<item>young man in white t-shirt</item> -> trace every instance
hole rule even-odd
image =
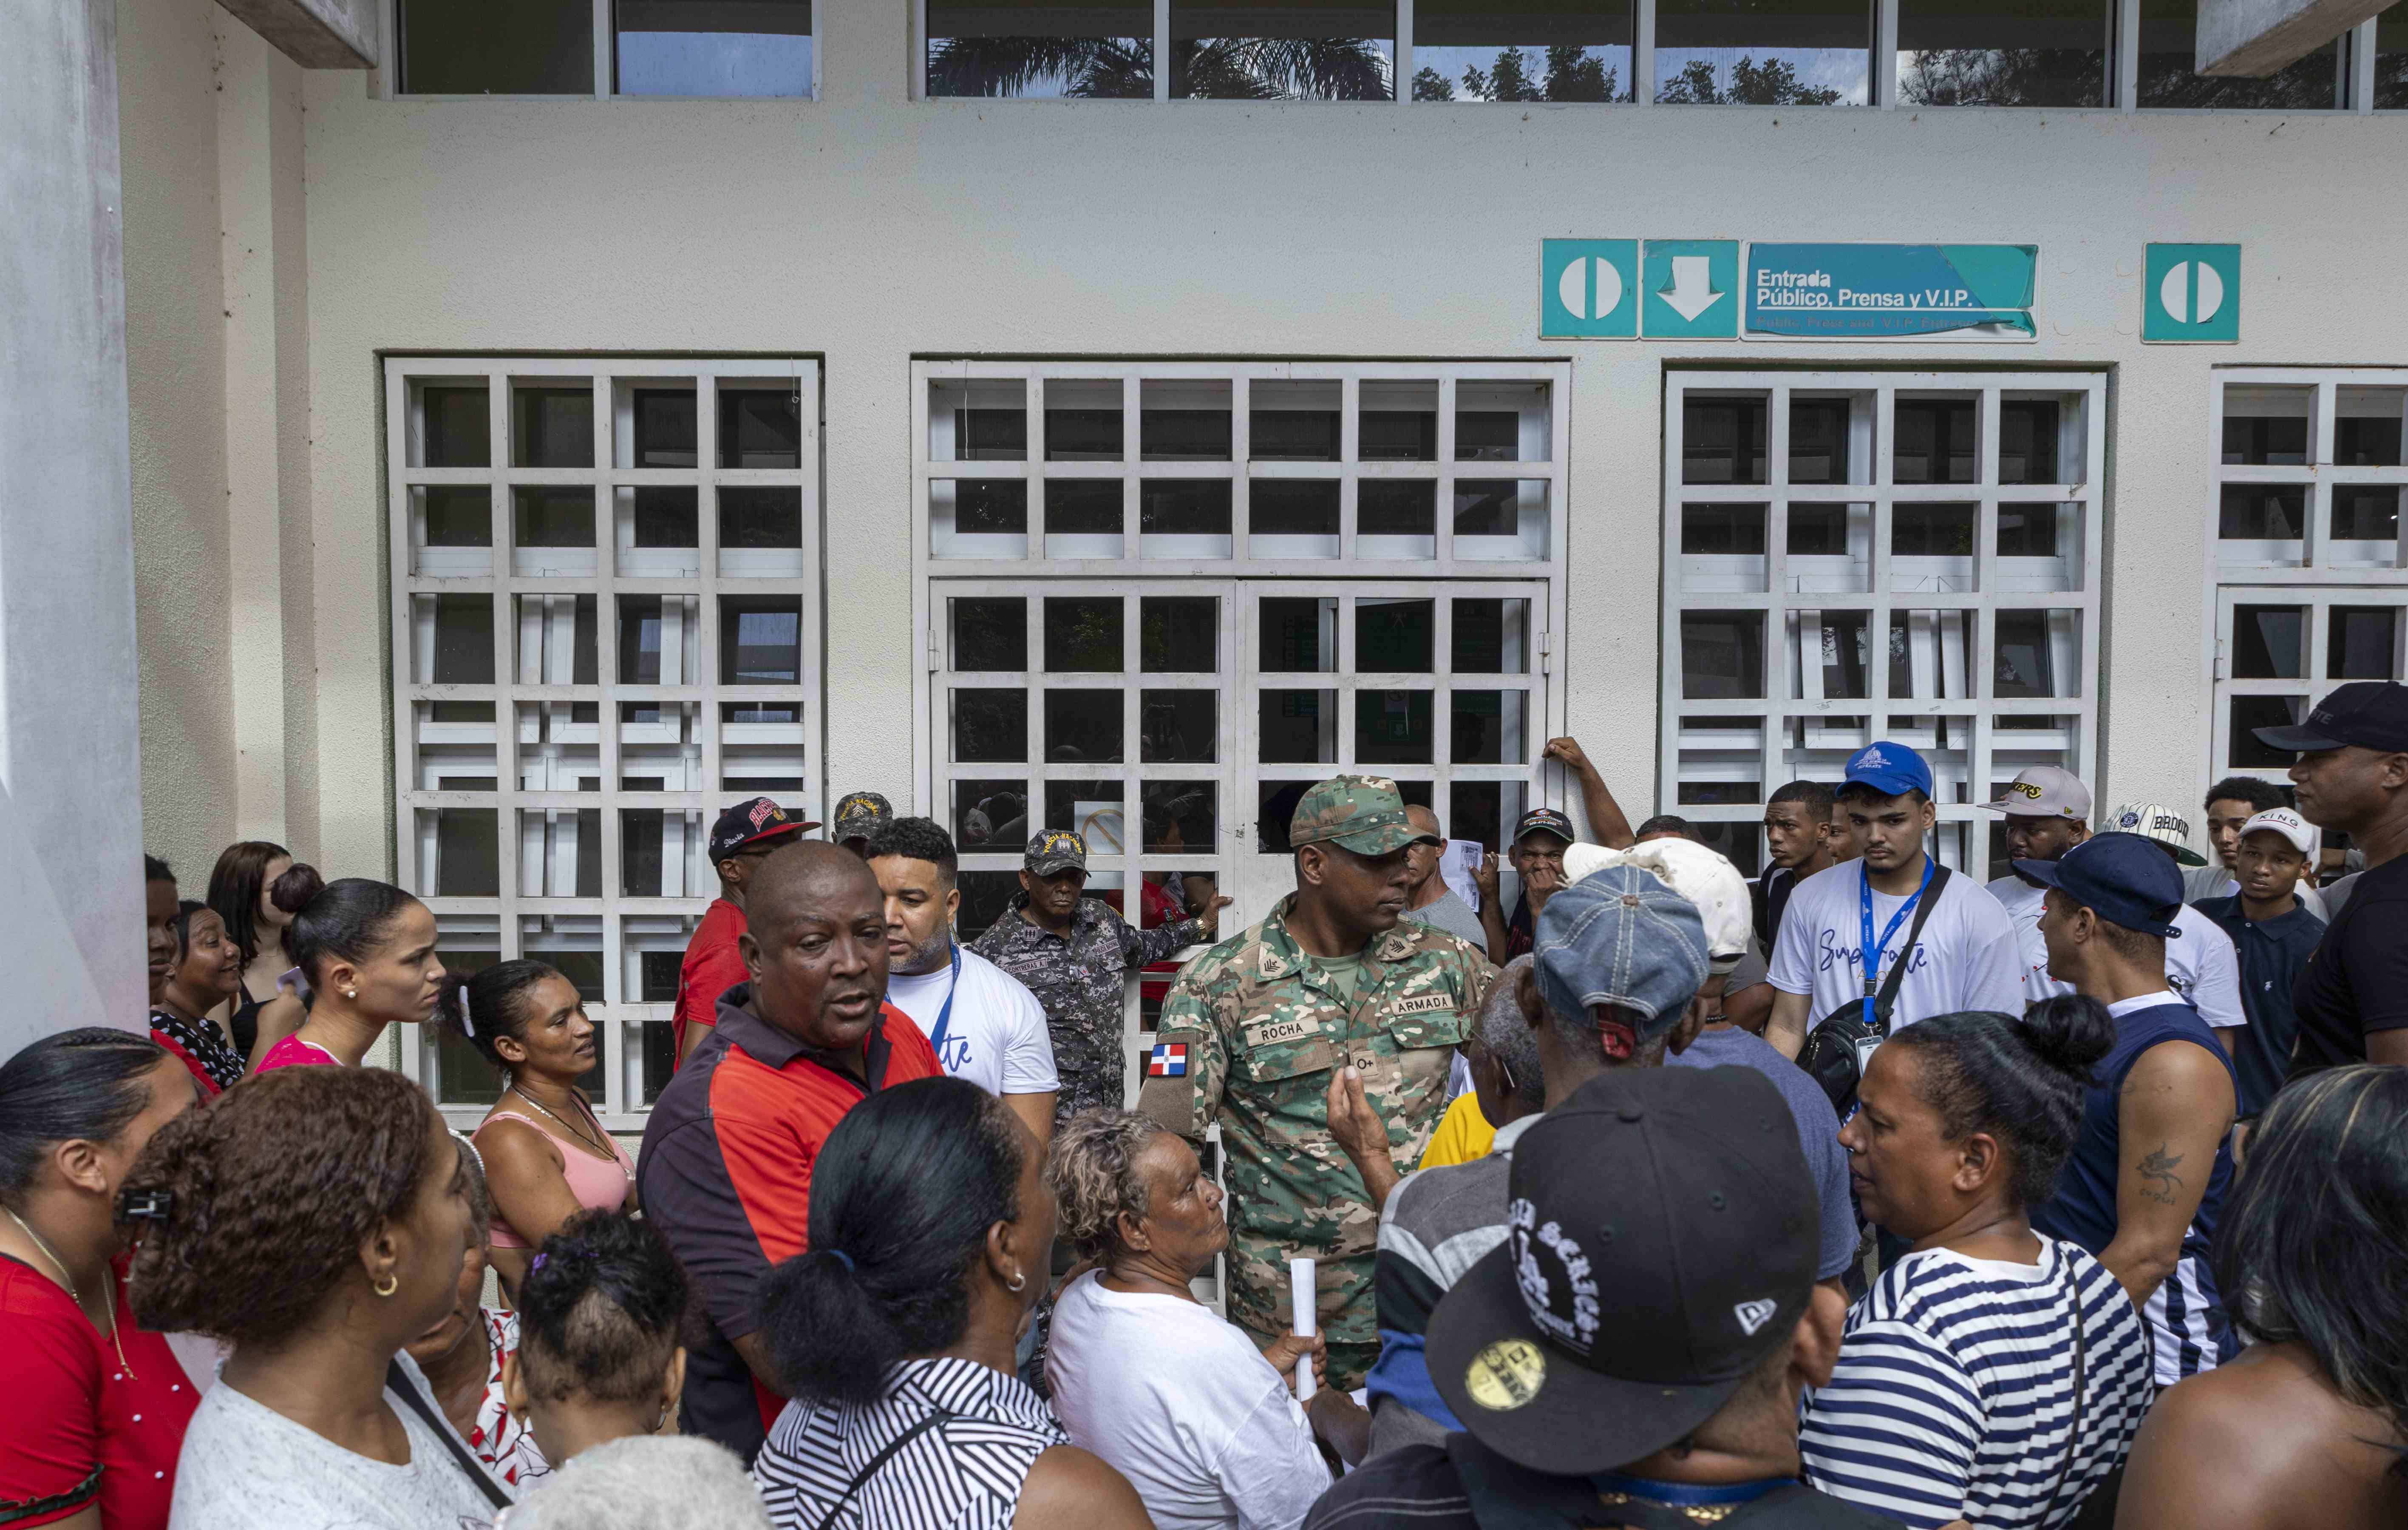
[[[903,1011],[927,1035],[946,1074],[968,1079],[1001,1098],[1043,1145],[1051,1139],[1058,1079],[1046,1017],[1040,1003],[1024,985],[953,938],[953,922],[960,902],[956,850],[947,830],[926,817],[904,817],[881,823],[870,837],[866,858],[884,898],[888,960],[887,1002]]]
[[[2013,925],[1998,901],[1970,877],[1952,874],[1940,890],[1918,938],[1908,937],[1932,872],[1925,843],[1936,821],[1930,768],[1914,749],[1883,740],[1852,756],[1837,797],[1859,856],[1804,879],[1792,892],[1777,934],[1769,979],[1776,993],[1764,1039],[1785,1056],[1796,1058],[1812,1026],[1843,1005],[1866,999],[1868,971],[1879,981],[1902,961],[1904,973],[1889,1019],[1892,1030],[1932,1016],[1968,1010],[2022,1011],[2020,954]],[[1871,937],[1863,933],[1869,902]]]
[[[2086,786],[2072,773],[2057,767],[2033,767],[2019,773],[2000,799],[1984,806],[2004,815],[2004,833],[2010,859],[2053,862],[2088,837],[2092,798]],[[2248,1019],[2240,995],[2238,957],[2230,939],[2208,916],[2185,903],[2171,920],[2179,933],[2165,945],[2168,987],[2197,1009],[2231,1054]],[[2045,945],[2039,931],[2044,889],[2021,875],[2009,874],[1986,885],[2014,922],[2021,952],[2023,995],[2028,1003],[2073,993],[2073,988],[2050,976]],[[2187,844],[2187,824],[2172,809],[2140,804],[2110,815],[2111,824],[2158,842],[2180,865],[2207,864]]]

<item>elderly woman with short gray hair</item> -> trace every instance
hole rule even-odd
[[[1297,1524],[1331,1479],[1314,1439],[1326,1436],[1349,1460],[1360,1457],[1369,1418],[1345,1393],[1324,1391],[1301,1407],[1291,1393],[1293,1367],[1307,1355],[1321,1371],[1323,1340],[1284,1337],[1266,1351],[1197,1299],[1191,1287],[1228,1243],[1221,1191],[1184,1140],[1132,1111],[1093,1109],[1068,1121],[1054,1142],[1047,1175],[1060,1206],[1060,1229],[1093,1267],[1072,1280],[1055,1303],[1046,1371],[1056,1414],[1076,1442],[1119,1469],[1134,1486],[1158,1530],[1285,1530]]]

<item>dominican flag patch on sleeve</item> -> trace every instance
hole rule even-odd
[[[1152,1049],[1147,1070],[1147,1077],[1185,1077],[1188,1070],[1187,1044],[1158,1044]]]

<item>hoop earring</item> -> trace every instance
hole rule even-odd
[[[398,1277],[388,1271],[383,1281],[373,1285],[372,1290],[380,1298],[391,1298],[398,1289]]]
[[[1021,1271],[1015,1270],[1008,1283],[1008,1289],[1016,1293],[1020,1292],[1025,1289],[1026,1281],[1025,1274]]]

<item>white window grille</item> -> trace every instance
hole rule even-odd
[[[2213,488],[2211,576],[2215,582],[2212,775],[2253,774],[2284,784],[2292,755],[2259,744],[2253,729],[2296,722],[2333,686],[2350,680],[2401,680],[2407,672],[2408,546],[2401,539],[2402,498],[2408,495],[2408,462],[2402,452],[2403,419],[2408,419],[2408,368],[2247,368],[2218,369],[2214,386],[2212,425],[2218,463]]]
[[[1766,795],[1792,778],[1838,783],[1846,756],[1874,739],[1892,738],[1922,751],[1934,768],[1942,862],[1987,875],[1994,818],[1976,808],[2026,766],[2055,763],[2094,780],[2105,382],[2088,372],[1674,372],[1668,374],[1660,772],[1669,809],[1692,820],[1751,873],[1760,863],[1759,822]]]
[[[685,941],[717,888],[704,840],[719,807],[754,794],[820,817],[819,368],[810,360],[668,361],[460,357],[387,360],[398,879],[436,912],[445,965],[460,971],[522,956],[552,961],[577,984],[601,1033],[602,1056],[587,1085],[607,1125],[632,1130],[670,1073],[668,1018]],[[472,1120],[498,1095],[500,1080],[466,1043],[427,1031],[403,1037],[404,1064],[450,1111]]]

